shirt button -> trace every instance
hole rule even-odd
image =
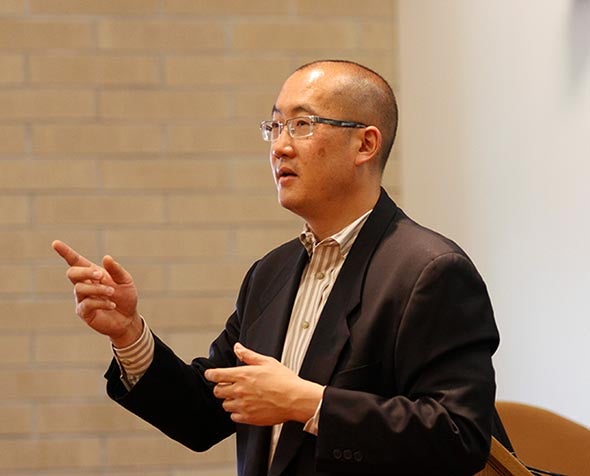
[[[309,321],[303,321],[302,326],[300,326],[304,329],[308,329],[310,326],[310,325]]]
[[[324,279],[325,275],[322,271],[316,273],[316,279],[320,280],[323,279]]]

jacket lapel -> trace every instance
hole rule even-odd
[[[281,358],[284,341],[293,305],[303,270],[308,260],[307,252],[301,244],[299,253],[295,253],[291,261],[285,264],[269,286],[262,292],[258,301],[260,315],[250,326],[246,332],[242,343],[247,347],[259,353],[270,356],[280,360]]]
[[[346,259],[322,312],[303,362],[299,375],[304,379],[327,385],[330,381],[337,364],[340,354],[350,335],[347,318],[360,303],[363,285],[368,266],[375,251],[390,223],[395,216],[397,208],[383,189],[378,202],[361,230]],[[297,422],[286,422],[283,426],[269,475],[273,476],[282,474],[304,439],[305,435],[302,424]]]
[[[294,254],[292,259],[284,265],[268,287],[261,294],[258,301],[260,315],[250,326],[245,333],[242,343],[247,347],[261,354],[271,356],[280,361],[291,312],[303,270],[308,260],[307,251],[300,245],[300,252]],[[251,475],[261,475],[267,473],[271,434],[271,427],[260,427],[250,426],[247,431],[247,439],[244,463],[244,467],[238,474]]]

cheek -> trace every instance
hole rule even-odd
[[[278,182],[275,174],[276,164],[277,161],[273,154],[272,155],[272,151],[269,155],[269,163],[270,169],[274,183]]]

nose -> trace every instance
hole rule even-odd
[[[277,159],[287,156],[287,157],[292,156],[293,150],[292,139],[285,127],[284,127],[277,139],[271,143],[271,154],[272,158]]]

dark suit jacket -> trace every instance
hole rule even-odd
[[[301,423],[285,423],[270,471],[270,475],[356,474],[411,475],[470,475],[482,468],[488,455],[494,408],[495,383],[491,357],[499,342],[490,301],[483,281],[471,261],[455,243],[413,222],[383,193],[349,253],[321,315],[300,372],[300,377],[326,385],[321,411],[318,437],[303,432]],[[221,334],[211,345],[209,358],[197,358],[188,366],[157,338],[154,360],[147,373],[129,393],[121,384],[117,364],[113,362],[108,372],[108,395],[179,442],[199,452],[237,431],[238,474],[246,476],[266,475],[270,428],[233,424],[212,393],[212,385],[203,377],[204,369],[239,365],[231,348],[237,340],[255,351],[280,359],[286,330],[307,254],[297,239],[280,246],[253,265],[244,279],[234,311]]]

